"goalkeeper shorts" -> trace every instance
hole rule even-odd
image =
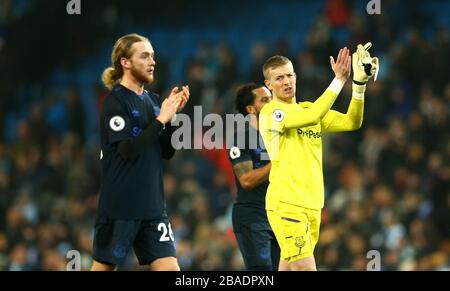
[[[321,210],[310,209],[291,204],[280,202],[276,210],[268,210],[267,213],[268,219],[274,233],[281,249],[281,259],[286,260],[290,263],[295,261],[313,256],[314,248],[318,241],[321,215]]]

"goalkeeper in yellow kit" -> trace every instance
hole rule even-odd
[[[272,91],[273,100],[264,106],[259,117],[260,130],[272,164],[266,198],[266,208],[269,222],[274,232],[281,249],[280,270],[317,270],[313,253],[319,234],[321,209],[324,205],[324,188],[322,166],[322,135],[327,132],[349,131],[359,129],[362,123],[366,82],[378,72],[378,58],[371,58],[368,51],[372,44],[368,43],[364,46],[359,45],[351,59],[348,48],[341,49],[336,61],[330,56],[330,63],[336,77],[325,91],[314,103],[308,102],[295,103],[296,76],[291,61],[283,56],[274,56],[268,59],[263,67],[266,86]],[[353,89],[351,102],[345,114],[330,109],[350,75],[352,64],[353,70]]]

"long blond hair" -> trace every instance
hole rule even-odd
[[[111,57],[112,66],[104,70],[102,77],[102,81],[105,86],[110,90],[111,90],[117,81],[122,78],[124,73],[120,61],[123,56],[128,59],[132,57],[133,51],[131,48],[134,43],[145,41],[150,41],[146,37],[136,34],[129,34],[124,36],[123,36],[117,40],[114,46]]]

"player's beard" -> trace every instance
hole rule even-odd
[[[134,66],[133,65],[130,71],[132,75],[139,83],[144,84],[149,84],[153,82],[154,78],[153,79],[153,74],[149,74],[147,71],[143,71],[138,69]]]

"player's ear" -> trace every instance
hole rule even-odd
[[[271,82],[268,80],[264,80],[264,83],[267,88],[271,91],[273,91],[273,87],[271,86]]]
[[[124,57],[123,56],[120,60],[120,62],[123,68],[129,69],[131,68],[131,64],[130,60]]]
[[[256,110],[254,106],[252,105],[247,105],[246,108],[247,113],[252,114],[256,114]]]

